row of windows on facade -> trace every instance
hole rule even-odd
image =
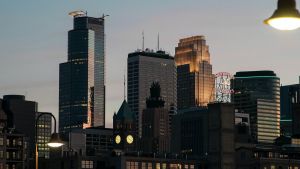
[[[6,164],[0,163],[0,169],[16,169],[16,165],[14,164]]]
[[[21,160],[22,160],[22,156],[21,152],[6,152],[6,157],[4,155],[4,151],[1,150],[0,153],[0,159],[7,158],[6,159]]]
[[[3,146],[6,141],[6,145],[9,146],[18,146],[16,145],[21,146],[23,145],[23,140],[15,139],[10,140],[8,139],[5,140],[3,137],[0,137],[0,146]]]
[[[173,169],[194,169],[194,165],[192,164],[187,164],[173,163],[169,164],[165,163],[157,163],[145,162],[141,162],[127,161],[126,164],[126,169],[168,169],[166,168]]]

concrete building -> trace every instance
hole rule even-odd
[[[234,122],[235,118],[234,109],[234,105],[229,103],[216,103],[208,105],[208,153],[209,169],[235,169],[235,127]]]
[[[82,156],[92,157],[95,156],[101,156],[106,155],[111,153],[113,149],[113,129],[105,128],[89,128],[85,129],[79,129],[71,132],[71,147],[73,151]]]
[[[143,110],[142,119],[142,133],[141,144],[142,144],[141,148],[144,153],[157,153],[155,154],[164,153],[170,153],[170,137],[171,137],[169,121],[169,110],[164,107],[165,103],[160,94],[161,90],[159,83],[153,82],[150,89],[150,97],[146,99],[147,108]]]
[[[186,38],[180,40],[177,47],[175,49],[175,60],[177,68],[177,87],[178,109],[185,109],[190,107],[201,106],[207,106],[208,103],[214,101],[215,95],[215,78],[212,72],[212,66],[210,63],[210,57],[209,48],[206,44],[205,36],[193,36]]]
[[[273,143],[276,138],[280,136],[280,80],[273,71],[248,71],[244,72],[237,72],[234,77],[232,85],[232,89],[235,91],[232,95],[232,100],[236,109],[240,112],[249,114],[250,118],[250,124],[251,134],[253,138],[256,142],[263,143]]]
[[[136,114],[138,127],[139,131],[139,137],[143,136],[142,135],[142,113],[146,106],[146,100],[150,95],[149,91],[149,87],[154,81],[159,83],[161,87],[161,95],[165,102],[165,108],[173,111],[170,111],[170,116],[176,112],[177,104],[177,91],[176,68],[174,58],[168,54],[163,51],[159,51],[155,52],[148,49],[144,51],[137,51],[129,54],[127,62],[128,62],[127,68],[128,82],[128,103],[132,111]]]
[[[99,18],[89,17],[83,12],[72,12],[71,14],[74,18],[74,28],[68,32],[68,61],[60,64],[59,71],[59,131],[66,134],[73,129],[79,129],[91,127],[105,126],[105,78],[104,74],[105,52],[104,21],[104,16]]]
[[[208,151],[208,109],[204,108],[194,107],[195,108],[183,109],[179,110],[177,114],[173,117],[172,122],[172,128],[171,147],[172,153],[180,154],[184,152],[190,156],[201,157],[206,158]]]

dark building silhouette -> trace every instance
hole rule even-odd
[[[136,151],[137,143],[138,141],[136,123],[136,117],[134,112],[132,112],[126,100],[124,100],[120,108],[116,114],[114,114],[113,119],[113,133],[114,149],[117,153],[130,152]]]
[[[193,107],[193,108],[179,110],[177,114],[173,117],[172,122],[172,130],[171,149],[172,153],[176,153],[179,154],[184,152],[190,155],[198,157],[206,157],[208,150],[208,108]]]
[[[281,134],[285,135],[286,136],[292,136],[293,134],[293,113],[294,113],[293,110],[297,110],[292,106],[295,104],[300,104],[300,84],[295,84],[293,85],[281,86],[280,89],[280,122]],[[294,114],[296,116],[298,115],[296,114]]]
[[[0,99],[0,168],[3,169],[5,168],[10,169],[28,169],[29,167],[27,161],[28,163],[29,158],[27,149],[28,148],[24,145],[27,144],[28,139],[23,134],[8,126],[8,117],[10,118],[13,116],[8,116],[6,112],[4,111],[3,106],[4,103],[2,99]]]
[[[208,105],[208,153],[209,169],[234,169],[235,167],[235,118],[234,105],[229,103],[216,103]]]
[[[8,117],[8,128],[12,128],[19,132],[23,134],[29,139],[29,143],[28,146],[29,152],[28,157],[34,157],[35,147],[35,119],[38,107],[38,105],[36,102],[30,101],[25,100],[25,96],[19,95],[5,95],[3,98],[3,102],[2,106]]]
[[[113,129],[105,128],[89,128],[85,129],[80,129],[70,132],[70,136],[72,140],[71,145],[72,150],[78,154],[84,156],[92,157],[97,156],[104,156],[110,154],[113,149]]]
[[[96,126],[105,126],[105,80],[104,71],[105,53],[104,16],[100,18],[89,17],[85,14],[80,12],[73,12],[72,14],[74,18],[74,28],[68,32],[68,61],[60,64],[59,87],[59,132],[67,132],[71,129],[78,129]]]
[[[160,86],[158,82],[153,82],[150,89],[150,97],[146,101],[147,108],[143,110],[142,119],[142,151],[146,153],[166,153],[170,152],[170,135],[169,110],[164,107],[165,103],[161,96],[161,90]]]
[[[136,113],[137,123],[139,131],[139,137],[143,136],[142,135],[142,113],[146,106],[146,98],[150,96],[149,88],[154,80],[160,83],[161,91],[161,95],[165,102],[165,106],[170,112],[170,116],[176,113],[177,107],[177,80],[176,67],[175,62],[173,57],[163,51],[155,51],[147,49],[144,51],[138,51],[128,54],[127,66],[128,74],[128,86],[127,90],[128,98],[128,103],[132,111]]]
[[[207,44],[204,36],[193,36],[186,38],[180,39],[178,45],[175,49],[175,60],[177,68],[177,89],[178,109],[186,109],[191,107],[206,106],[210,102],[214,101],[215,93],[214,86],[215,88],[215,81],[214,76],[212,73],[212,66],[210,62],[210,57],[209,48]]]
[[[249,114],[250,118],[250,124],[251,134],[253,138],[256,142],[265,143],[273,143],[276,138],[280,136],[280,80],[273,71],[247,71],[243,72],[237,72],[234,76],[232,83],[232,89],[235,91],[232,95],[232,100],[234,104],[236,110],[241,113],[245,113]]]

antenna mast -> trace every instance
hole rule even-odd
[[[142,33],[142,51],[144,51],[144,30]]]
[[[158,34],[158,38],[157,47],[157,51],[161,50],[160,49],[159,42],[160,39],[159,38],[159,32]]]

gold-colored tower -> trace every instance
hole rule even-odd
[[[205,36],[193,36],[188,38],[180,39],[177,47],[175,49],[175,60],[177,68],[177,87],[178,109],[182,109],[192,107],[207,106],[208,102],[213,102],[215,97],[215,78],[212,72],[212,66],[210,63],[210,57],[209,48],[206,44]]]

